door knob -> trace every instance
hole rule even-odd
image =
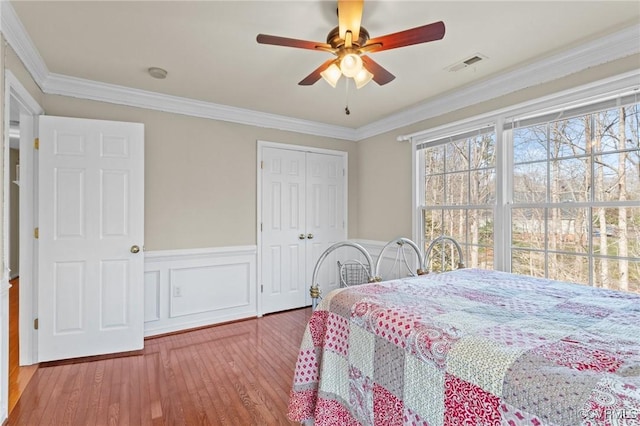
[[[140,251],[140,247],[136,245],[132,245],[130,249],[131,253],[134,253],[135,254],[139,252]]]
[[[313,237],[313,234],[309,233],[307,236],[308,239],[313,239],[314,235]]]
[[[301,240],[305,239],[306,238],[304,234],[299,234],[298,238]]]

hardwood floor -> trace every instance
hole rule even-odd
[[[263,425],[295,424],[286,419],[287,404],[298,350],[305,326],[311,314],[310,307],[237,322],[146,340],[142,355],[105,359],[78,363],[39,367],[9,417],[7,424],[98,425],[106,424],[155,425]]]
[[[28,384],[31,378],[37,369],[37,365],[27,366],[19,366],[19,279],[16,278],[10,281],[11,287],[9,290],[9,382],[9,394],[8,409],[10,413],[16,404],[22,393]]]

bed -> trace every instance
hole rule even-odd
[[[332,425],[640,425],[640,295],[488,270],[461,269],[450,272],[382,282],[335,290],[324,297],[310,318],[299,351],[289,403],[289,419],[307,424]]]

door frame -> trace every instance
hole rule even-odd
[[[20,214],[19,237],[20,292],[19,297],[19,336],[20,348],[19,361],[20,365],[30,365],[37,362],[37,333],[33,326],[33,320],[37,315],[37,278],[35,274],[37,263],[33,230],[37,223],[36,210],[37,178],[37,155],[34,149],[34,140],[38,134],[38,116],[45,112],[10,70],[5,70],[4,129],[3,163],[4,171],[3,218],[3,246],[4,277],[9,277],[9,185],[12,185],[9,178],[9,157],[10,141],[9,132],[11,102],[18,102],[21,112],[20,133],[20,199],[19,204]],[[8,358],[8,346],[2,349],[2,356]],[[3,315],[8,315],[8,311],[3,311]],[[9,332],[2,329],[2,333]]]
[[[261,290],[262,282],[262,234],[261,230],[262,218],[262,174],[263,148],[274,148],[309,153],[313,153],[331,155],[342,157],[345,172],[344,179],[344,209],[345,235],[348,235],[348,152],[342,151],[298,145],[257,140],[257,163],[256,167],[257,173],[257,220],[256,224],[257,258],[256,270],[257,278],[256,282],[257,288],[257,316],[260,317],[264,314],[262,303],[262,294]]]

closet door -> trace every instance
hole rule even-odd
[[[263,147],[261,173],[261,246],[261,264],[259,282],[261,298],[261,313],[269,313],[311,305],[309,289],[315,264],[322,252],[333,243],[346,239],[345,192],[345,156],[326,154],[293,149]],[[320,273],[323,292],[338,286],[337,271],[334,259],[327,259]]]

